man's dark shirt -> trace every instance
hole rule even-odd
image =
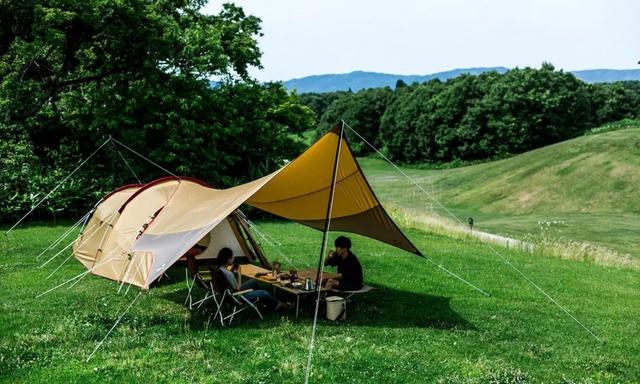
[[[339,288],[342,290],[357,290],[363,287],[363,273],[361,265],[356,256],[349,250],[348,256],[344,259],[336,254],[328,260],[327,265],[333,266],[337,266],[337,272],[342,275]]]

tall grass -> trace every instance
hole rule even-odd
[[[471,230],[465,225],[455,220],[446,218],[433,213],[413,211],[391,205],[387,209],[394,219],[404,227],[414,228],[456,239],[467,240],[477,240],[507,249],[516,249],[531,253],[535,252],[537,256],[554,257],[569,260],[591,263],[595,265],[624,268],[640,269],[640,259],[633,257],[629,254],[622,254],[608,247],[596,245],[592,243],[563,238],[544,233],[539,235],[525,234],[522,239],[515,239],[491,234],[476,230]]]

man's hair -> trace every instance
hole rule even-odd
[[[233,257],[233,251],[229,248],[227,247],[223,247],[218,253],[217,258],[218,264],[222,266],[226,265],[229,259]]]
[[[335,239],[334,244],[337,247],[348,249],[352,248],[351,247],[351,240],[348,238],[344,236],[340,236]]]

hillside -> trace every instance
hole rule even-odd
[[[577,138],[499,161],[447,170],[406,170],[412,177],[418,179],[423,187],[466,222],[468,216],[473,216],[478,227],[492,232],[519,236],[544,234],[607,246],[618,251],[640,257],[640,240],[637,235],[640,230],[640,127],[635,127]],[[415,191],[405,179],[380,160],[363,159],[363,167],[381,198],[411,211],[433,210],[442,215],[448,215],[435,206],[429,197]]]
[[[509,69],[503,67],[482,67],[478,68],[469,68],[457,69],[425,75],[404,75],[358,71],[341,74],[329,74],[315,75],[284,81],[285,87],[291,90],[295,89],[298,93],[315,92],[330,92],[350,89],[354,91],[367,88],[386,87],[384,86],[395,87],[396,81],[400,79],[409,84],[415,82],[425,82],[436,78],[443,81],[460,75],[464,73],[475,74],[491,71],[503,73]],[[607,69],[593,69],[587,70],[571,71],[576,77],[588,83],[608,82],[628,80],[640,80],[640,70],[634,69],[625,70]]]

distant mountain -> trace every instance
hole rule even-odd
[[[578,78],[588,83],[611,82],[617,81],[640,80],[640,70],[636,69],[617,70],[611,69],[593,69],[589,70],[571,71]]]
[[[372,88],[389,86],[394,87],[397,80],[401,79],[408,84],[415,82],[425,82],[436,78],[444,81],[462,74],[471,74],[475,75],[491,71],[502,73],[506,72],[509,68],[501,67],[483,67],[479,68],[466,68],[424,75],[403,75],[358,71],[342,74],[336,74],[314,75],[282,82],[288,90],[296,89],[298,93],[317,92],[330,92],[350,89],[356,91],[366,88]],[[640,70],[593,69],[589,70],[571,71],[576,77],[588,83],[607,82],[626,80],[640,80]]]

